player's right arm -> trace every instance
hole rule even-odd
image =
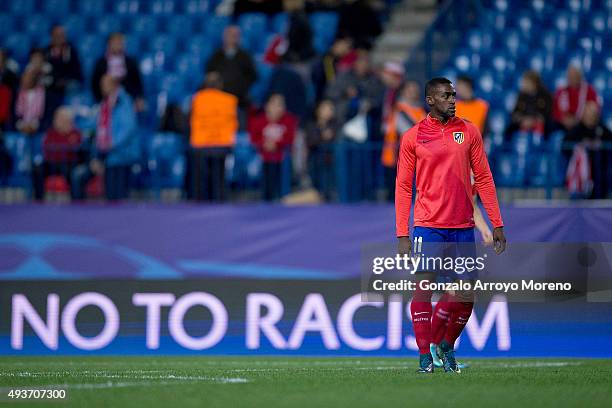
[[[409,236],[409,222],[412,200],[413,184],[416,162],[416,136],[418,126],[415,126],[405,133],[402,138],[398,158],[395,200],[396,222],[396,235],[399,240],[399,253],[410,253],[411,247],[411,242]]]

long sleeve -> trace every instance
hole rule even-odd
[[[416,162],[416,126],[402,136],[402,138],[397,167],[396,189],[395,198],[396,224],[396,233],[397,237],[409,236],[409,223],[412,201],[413,182],[414,178]]]
[[[478,192],[481,200],[493,227],[502,227],[503,223],[498,203],[495,185],[484,149],[482,138],[479,131],[475,126],[470,126],[471,139],[470,154],[470,163],[474,176],[476,189]]]

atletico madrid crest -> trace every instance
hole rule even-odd
[[[456,143],[461,144],[463,143],[464,139],[464,132],[453,132],[453,138]]]

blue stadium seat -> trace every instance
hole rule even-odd
[[[545,187],[549,184],[550,162],[550,158],[548,154],[530,154],[527,159],[528,163],[527,180],[529,186],[534,187]]]
[[[253,85],[250,90],[250,96],[255,103],[259,105],[263,104],[266,95],[268,91],[270,78],[272,73],[272,67],[264,62],[260,59],[255,59],[258,76],[258,79]]]
[[[529,38],[534,28],[534,24],[531,13],[526,12],[520,12],[515,18],[516,26],[526,38]]]
[[[205,27],[206,35],[213,48],[217,48],[221,45],[223,33],[224,29],[226,28],[230,21],[228,17],[222,16],[211,16],[207,21]]]
[[[525,177],[525,164],[521,163],[516,155],[509,153],[499,153],[495,155],[495,180],[497,185],[501,187],[520,187],[523,185]]]
[[[213,11],[209,0],[187,0],[184,5],[184,12],[189,15],[200,15],[209,13]]]
[[[185,91],[194,92],[203,81],[204,73],[204,62],[197,54],[182,54],[177,59],[174,72],[180,77],[184,78]]]
[[[75,44],[79,52],[79,56],[83,59],[88,57],[96,59],[101,56],[105,53],[106,45],[106,39],[104,36],[96,34],[86,34],[81,36],[79,40]]]
[[[467,49],[462,49],[455,52],[454,61],[454,65],[458,72],[463,73],[468,73],[477,69],[478,68],[474,63],[475,56],[473,52]]]
[[[30,152],[30,147],[26,136],[16,132],[7,132],[4,136],[6,147],[13,160],[13,165],[12,174],[9,176],[8,185],[12,187],[16,187],[29,188],[31,181],[30,173],[31,169]]]
[[[36,10],[36,5],[34,0],[20,0],[18,1],[10,1],[9,11],[11,14],[28,15],[33,14]]]
[[[89,18],[81,15],[72,14],[66,16],[61,22],[65,28],[68,39],[76,46],[78,45],[76,40],[79,40],[85,33],[89,32],[91,27]]]
[[[50,29],[51,25],[49,17],[44,15],[36,14],[28,16],[25,20],[25,32],[34,40],[33,43],[39,46],[47,45],[49,43],[50,35]]]
[[[564,12],[558,11],[553,14],[554,26],[559,32],[564,33],[574,33],[578,31],[580,24],[580,16],[573,14],[569,12]]]
[[[159,92],[165,94],[167,100],[173,102],[178,103],[187,92],[188,94],[185,84],[185,80],[183,76],[174,74],[167,74],[162,77],[161,81],[159,84]]]
[[[116,14],[123,15],[137,15],[143,11],[139,0],[117,0],[114,5],[114,10]]]
[[[143,42],[141,36],[137,34],[133,33],[125,37],[125,45],[126,53],[131,56],[138,58],[143,51]]]
[[[46,0],[42,2],[42,10],[46,16],[59,17],[64,17],[69,14],[73,11],[70,0]]]
[[[272,31],[275,33],[283,34],[287,33],[289,26],[289,18],[287,13],[278,13],[272,17]]]
[[[176,38],[183,39],[190,38],[195,31],[194,19],[189,16],[181,15],[176,15],[168,19],[166,23],[166,32]]]
[[[161,52],[167,57],[171,58],[179,52],[179,50],[177,47],[177,42],[175,38],[167,34],[158,34],[148,41],[149,51],[154,52]]]
[[[558,32],[557,30],[551,29],[543,32],[540,36],[542,43],[547,51],[557,53],[557,54],[567,52],[565,51],[574,47],[573,37],[567,33]]]
[[[555,65],[555,59],[553,54],[548,53],[544,51],[536,51],[529,54],[529,68],[538,72],[543,76],[547,76],[554,69]]]
[[[488,121],[489,127],[494,134],[499,135],[503,135],[504,131],[507,126],[508,116],[505,111],[497,109],[502,107],[495,106],[495,110],[491,110],[488,116]]]
[[[566,0],[564,6],[569,9],[572,13],[576,14],[587,13],[591,11],[591,1],[579,0]]]
[[[107,11],[106,8],[106,2],[97,0],[80,0],[76,2],[78,5],[78,9],[80,12],[82,14],[90,16],[99,16],[103,14]]]
[[[467,35],[467,43],[472,51],[482,53],[489,52],[493,46],[494,38],[492,32],[488,30],[472,29]]]
[[[24,63],[27,61],[29,52],[32,45],[29,36],[25,34],[19,33],[11,33],[5,37],[4,42],[4,46],[10,51],[10,55],[20,63]]]
[[[204,36],[194,36],[188,40],[187,49],[189,53],[198,57],[205,63],[215,50],[213,48],[208,37]]]
[[[137,15],[129,19],[130,23],[129,32],[136,33],[143,36],[143,38],[156,34],[159,30],[159,22],[157,18],[153,16],[145,15]]]
[[[492,11],[490,10],[484,14],[487,21],[491,22],[493,27],[495,31],[500,32],[504,31],[508,27],[509,23],[509,17],[506,13],[502,13],[497,11]]]
[[[175,10],[175,2],[172,0],[152,0],[149,5],[151,13],[155,15],[170,15],[174,14]]]
[[[510,55],[516,58],[519,55],[525,54],[529,51],[529,47],[526,47],[527,40],[521,31],[514,29],[510,29],[505,31],[501,37],[500,41],[504,46],[504,47]]]
[[[509,8],[508,0],[495,0],[492,2],[495,10],[501,13],[507,13]]]
[[[601,11],[597,11],[599,12],[592,13],[589,18],[590,22],[591,28],[595,33],[603,34],[612,30],[612,14]]]
[[[591,83],[599,95],[603,95],[607,89],[612,89],[612,76],[609,72],[603,71],[598,71],[596,72],[592,72],[590,76]]]
[[[0,40],[0,44],[2,44],[4,38],[11,33],[17,31],[17,27],[15,27],[15,18],[6,14],[0,14],[0,37],[3,40]]]
[[[336,35],[338,23],[338,15],[334,12],[315,12],[310,15],[310,21],[313,32],[313,45],[316,51],[324,54],[331,45]]]
[[[557,65],[558,67],[570,65],[575,65],[580,67],[584,73],[588,74],[593,66],[593,62],[592,53],[577,49],[562,56],[558,56],[558,61]]]
[[[185,147],[181,135],[170,133],[158,133],[151,138],[147,146],[148,163],[148,167],[150,174],[151,187],[158,193],[162,188],[183,188],[186,170]]]
[[[240,26],[242,34],[242,43],[244,48],[253,52],[260,47],[266,31],[267,19],[264,13],[245,13],[238,18],[238,25]]]
[[[98,33],[106,36],[112,32],[123,31],[122,20],[116,15],[104,15],[102,16],[98,16],[94,19],[95,23],[95,28]]]

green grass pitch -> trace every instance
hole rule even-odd
[[[263,357],[3,357],[0,361],[0,406],[15,405],[19,407],[33,406],[132,407],[232,407],[361,407],[376,408],[399,407],[519,407],[612,407],[612,360],[558,359],[465,359],[471,366],[460,375],[437,372],[431,375],[416,375],[416,358],[327,358]],[[47,387],[64,388],[68,399],[61,402],[12,401],[6,396],[10,389],[41,388]]]

